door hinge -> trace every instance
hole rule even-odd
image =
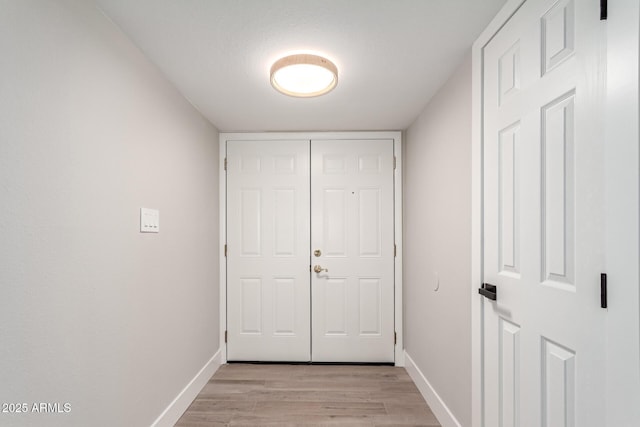
[[[227,171],[227,158],[224,158],[224,170]]]
[[[225,244],[224,247],[224,257],[227,257],[227,244]]]
[[[601,308],[606,308],[608,307],[607,294],[607,274],[603,273],[601,273],[601,282],[600,287],[601,287],[600,291],[601,293],[600,297],[601,301]]]
[[[393,169],[396,170],[397,164],[397,160],[396,156],[394,156],[393,161]]]
[[[397,332],[394,332],[394,345],[397,345]]]
[[[394,258],[397,257],[397,246],[398,245],[394,244]]]
[[[228,341],[228,333],[225,329],[224,336],[224,342],[227,343]]]
[[[608,9],[607,0],[600,0],[600,20],[607,20],[608,14]]]

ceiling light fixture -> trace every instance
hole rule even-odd
[[[313,97],[322,95],[328,93],[337,85],[338,79],[338,70],[334,63],[323,57],[310,54],[296,54],[284,57],[275,62],[271,68],[270,75],[271,83],[274,88],[280,92],[293,97]]]

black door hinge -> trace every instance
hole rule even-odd
[[[608,12],[607,4],[607,0],[600,0],[600,20],[607,20]]]
[[[600,297],[601,301],[601,308],[606,308],[608,307],[607,296],[607,274],[603,273],[601,275],[601,283],[600,285],[601,289],[601,293]]]

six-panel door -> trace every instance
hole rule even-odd
[[[604,79],[602,30],[597,0],[527,0],[484,49],[484,281],[497,286],[497,301],[484,300],[484,425],[494,427],[534,426],[590,427],[605,425],[604,395],[605,385],[605,312],[600,307],[600,274],[603,270],[603,134],[600,117]]]
[[[312,263],[329,271],[312,272],[312,352],[314,362],[394,362],[394,257],[393,140],[311,140],[311,176],[312,250],[321,254],[312,256]]]
[[[310,232],[309,217],[309,140],[294,141],[229,141],[227,145],[227,323],[228,336],[227,359],[233,361],[310,361],[310,288],[309,255]]]

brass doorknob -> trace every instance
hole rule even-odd
[[[317,249],[314,252],[315,257],[320,257],[321,255],[321,250]]]
[[[315,273],[321,273],[323,271],[328,272],[328,269],[324,269],[319,265],[315,265],[313,269]]]

